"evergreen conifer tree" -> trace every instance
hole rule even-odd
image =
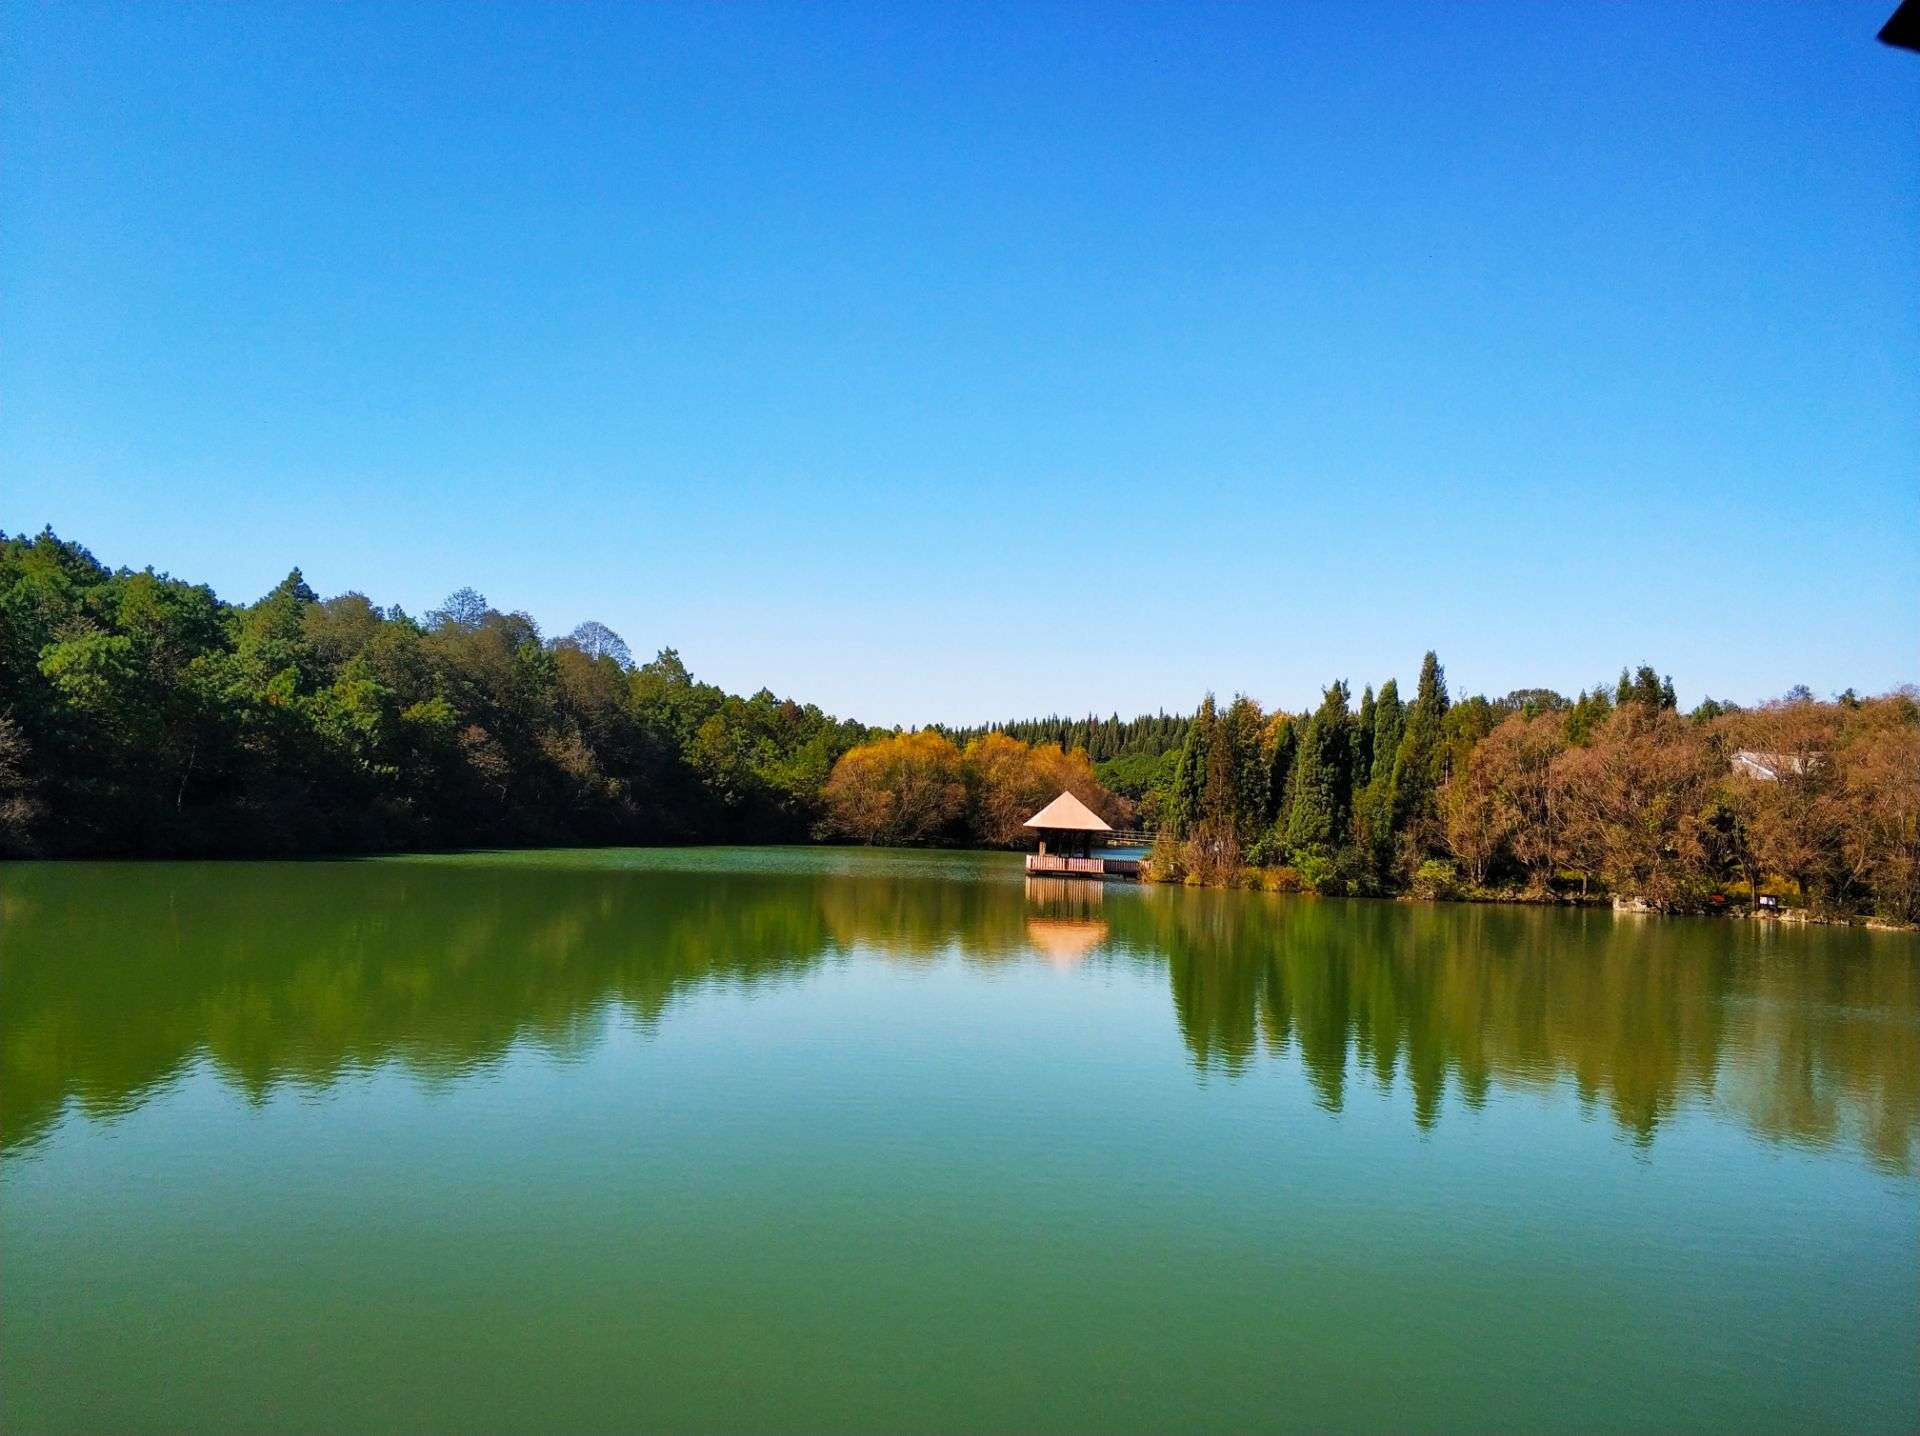
[[[1371,780],[1374,748],[1373,741],[1377,705],[1372,685],[1365,686],[1357,714],[1353,735],[1353,758],[1352,781],[1356,791],[1366,786]]]
[[[1325,691],[1322,702],[1307,723],[1295,764],[1287,832],[1288,846],[1296,850],[1337,847],[1346,840],[1352,800],[1352,748],[1350,731],[1353,721],[1348,708],[1348,690],[1344,681],[1337,681]]]
[[[1211,748],[1217,722],[1214,697],[1207,694],[1189,725],[1176,765],[1166,815],[1168,828],[1175,839],[1184,839],[1201,818]]]
[[[1609,701],[1603,685],[1596,684],[1591,692],[1583,690],[1568,710],[1565,722],[1566,741],[1575,746],[1585,746],[1594,728],[1611,712],[1614,705]]]
[[[1636,671],[1631,693],[1632,699],[1655,711],[1663,707],[1661,682],[1657,672],[1651,665],[1641,664]]]
[[[1264,827],[1284,826],[1287,818],[1291,775],[1296,762],[1301,726],[1291,714],[1276,714],[1267,726],[1262,742],[1267,771],[1267,804]]]
[[[1242,694],[1234,699],[1222,723],[1220,735],[1228,752],[1232,783],[1230,820],[1237,839],[1243,848],[1252,844],[1258,836],[1268,804],[1268,771],[1263,758],[1261,739],[1263,720],[1258,705]]]
[[[1381,687],[1375,705],[1374,726],[1371,747],[1372,758],[1370,784],[1384,788],[1390,786],[1393,766],[1403,734],[1404,709],[1398,693],[1397,680],[1390,678]]]
[[[1413,831],[1418,841],[1437,814],[1436,799],[1440,765],[1445,760],[1444,720],[1449,704],[1443,671],[1433,650],[1424,655],[1415,699],[1406,711],[1402,737],[1395,757],[1393,779],[1393,826],[1396,832]]]
[[[1398,693],[1397,680],[1390,678],[1383,683],[1374,704],[1369,778],[1363,788],[1356,779],[1353,832],[1363,860],[1376,882],[1383,882],[1391,868],[1394,849],[1393,818],[1394,794],[1393,771],[1404,728],[1405,710]]]

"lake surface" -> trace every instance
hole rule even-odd
[[[1017,856],[766,849],[577,852],[279,864],[11,865],[0,870],[0,1410],[7,1431],[1223,1430],[1912,1431],[1920,1416],[1920,940],[1904,935],[1528,909],[1370,903],[1024,880]]]

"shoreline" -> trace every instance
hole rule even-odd
[[[1662,908],[1631,896],[1567,893],[1530,894],[1523,890],[1462,889],[1444,893],[1318,893],[1302,884],[1269,880],[1279,869],[1244,869],[1240,881],[1206,883],[1186,878],[1155,878],[1145,871],[1135,880],[1141,886],[1264,892],[1290,896],[1414,904],[1483,905],[1605,910],[1629,916],[1716,918],[1764,923],[1858,928],[1895,933],[1920,933],[1920,926],[1864,914],[1823,914],[1796,907],[1771,912],[1749,910],[1744,901],[1720,906]],[[458,857],[464,855],[678,849],[697,850],[726,848],[759,849],[895,851],[929,853],[1018,854],[1023,849],[985,846],[887,845],[801,840],[790,842],[715,841],[491,844],[473,846],[366,849],[288,853],[143,854],[102,854],[19,857],[0,860],[0,873],[21,864],[292,863],[353,862],[407,857]]]
[[[1291,896],[1416,904],[1523,906],[1604,910],[1625,916],[1710,918],[1778,924],[1861,928],[1868,930],[1902,933],[1920,932],[1920,925],[1871,915],[1819,913],[1796,907],[1770,911],[1750,909],[1745,902],[1671,908],[1657,906],[1637,897],[1608,894],[1530,894],[1523,890],[1470,889],[1436,894],[1406,892],[1321,894],[1307,887],[1266,881],[1260,876],[1277,870],[1247,870],[1257,881],[1200,882],[1187,878],[1155,878],[1143,872],[1138,881],[1144,886],[1264,892]]]

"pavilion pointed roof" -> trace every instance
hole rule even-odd
[[[1101,832],[1111,831],[1110,826],[1069,791],[1064,791],[1022,825],[1027,828],[1060,831],[1078,831]]]

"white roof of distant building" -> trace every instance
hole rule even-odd
[[[1817,768],[1823,755],[1818,753],[1774,752],[1755,750],[1739,750],[1732,755],[1731,763],[1734,768],[1759,779],[1776,780],[1785,772],[1798,776]]]

